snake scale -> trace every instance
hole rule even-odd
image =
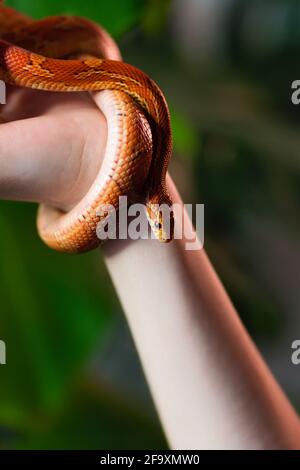
[[[0,79],[12,85],[56,92],[102,91],[97,102],[107,121],[108,135],[105,153],[101,168],[86,196],[68,212],[42,204],[39,208],[37,223],[39,234],[47,245],[59,251],[77,253],[89,250],[101,244],[96,233],[97,224],[108,215],[100,212],[102,206],[112,205],[118,210],[119,196],[127,196],[131,202],[141,201],[145,202],[147,218],[157,239],[166,242],[173,238],[173,212],[169,211],[168,222],[159,207],[162,203],[173,206],[166,185],[166,174],[172,151],[172,137],[168,107],[163,94],[155,82],[144,73],[133,66],[122,62],[119,50],[114,41],[104,29],[89,20],[72,16],[47,17],[41,20],[34,20],[4,5],[0,0]]]

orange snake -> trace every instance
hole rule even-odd
[[[109,204],[118,209],[119,196],[128,196],[130,202],[145,201],[147,218],[156,237],[161,241],[170,241],[173,237],[173,211],[169,212],[167,224],[165,215],[158,207],[162,204],[172,205],[166,186],[166,174],[172,151],[172,140],[169,111],[164,97],[158,86],[146,75],[136,68],[121,61],[119,50],[111,37],[102,28],[90,21],[77,17],[49,17],[42,20],[34,21],[10,8],[3,6],[0,0],[0,78],[11,85],[54,91],[102,91],[98,103],[107,120],[108,134],[106,149],[101,168],[86,196],[67,214],[56,208],[40,204],[37,223],[40,236],[47,245],[59,251],[76,253],[89,250],[100,244],[96,231],[98,223],[107,217],[107,213],[98,214],[100,208]]]

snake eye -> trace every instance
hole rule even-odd
[[[163,228],[162,227],[162,224],[161,223],[156,221],[155,223],[155,227],[159,229]]]

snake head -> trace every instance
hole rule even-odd
[[[149,199],[146,204],[146,212],[149,223],[154,234],[157,239],[162,242],[168,243],[173,239],[174,235],[174,215],[172,207],[172,202],[167,194],[163,199],[159,198],[158,202],[156,199],[157,198]]]

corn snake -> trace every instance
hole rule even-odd
[[[173,236],[173,213],[170,211],[167,222],[159,208],[160,204],[172,205],[166,186],[166,174],[172,151],[172,140],[169,111],[164,97],[158,86],[148,76],[138,69],[121,61],[120,52],[114,41],[103,28],[84,18],[67,16],[49,17],[42,20],[33,20],[3,5],[0,1],[0,79],[12,85],[56,92],[97,91],[102,90],[97,103],[107,120],[108,134],[106,149],[101,168],[86,196],[73,208],[66,213],[57,208],[44,205],[39,206],[37,223],[40,236],[47,245],[59,251],[76,253],[90,250],[101,243],[96,234],[96,227],[100,221],[105,221],[106,214],[99,215],[103,206],[112,205],[117,209],[120,196],[127,195],[130,202],[143,201],[146,205],[147,218],[156,237],[161,241],[170,241]]]

